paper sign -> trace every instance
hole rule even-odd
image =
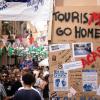
[[[86,91],[84,92],[89,91],[87,92],[92,91],[96,91],[97,89],[97,71],[95,70],[84,70],[82,74],[83,82],[83,91]]]
[[[49,46],[49,50],[50,52],[54,52],[64,50],[70,49],[70,45],[68,44],[53,44]]]
[[[54,79],[53,77],[54,81],[53,84],[54,82],[54,91],[68,91],[68,72],[65,73],[63,70],[54,70]]]
[[[82,62],[80,61],[74,61],[76,62],[72,62],[63,64],[63,67],[64,71],[69,70],[80,68],[82,68]]]

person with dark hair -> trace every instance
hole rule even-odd
[[[0,100],[6,100],[7,99],[7,95],[4,87],[2,83],[1,82],[1,73],[0,76]]]
[[[38,67],[38,63],[34,58],[32,59],[33,63],[33,67],[34,69]]]
[[[32,74],[28,73],[22,76],[23,88],[19,90],[15,93],[14,100],[41,100],[41,97],[39,93],[34,89],[32,88],[34,87],[32,87],[35,82],[35,78]]]

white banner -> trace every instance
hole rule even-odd
[[[51,5],[53,5],[53,0],[42,0],[43,2],[43,4],[40,4],[42,3],[38,0],[36,0],[40,2],[39,3],[38,5],[33,4],[29,4],[26,2],[9,2],[5,3],[5,4],[1,5],[0,4],[0,8],[3,8],[1,9],[0,10],[0,20],[14,20],[18,21],[17,20],[19,21],[20,19],[21,21],[25,20],[23,21],[28,20],[26,21],[33,20],[35,21],[40,20],[49,20],[50,14],[52,10]],[[31,1],[30,3],[32,3],[32,0]],[[6,7],[5,6],[5,5],[6,3]]]

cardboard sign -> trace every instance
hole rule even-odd
[[[65,7],[55,7],[53,15],[53,33],[52,40],[53,38],[53,43],[68,43],[66,42],[70,43],[79,41],[81,42],[85,41],[83,42],[87,42],[90,41],[88,42],[96,41],[100,42],[100,11],[100,7],[94,6],[95,7],[83,6],[79,7],[78,5],[78,7],[72,6],[67,7],[69,6]]]

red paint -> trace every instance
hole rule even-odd
[[[83,65],[83,69],[86,65],[90,65],[95,62],[97,58],[100,58],[100,47],[97,47],[97,50],[92,52],[86,56],[86,59],[82,58],[81,60]]]
[[[91,15],[88,21],[89,26],[90,25],[95,21],[95,25],[99,25],[100,27],[100,13],[93,12],[92,14],[91,12]]]
[[[81,59],[83,67],[84,69],[86,65],[89,65],[88,61],[84,59]]]
[[[87,60],[89,64],[93,63],[94,61],[94,59],[92,55],[90,54],[87,55]]]

